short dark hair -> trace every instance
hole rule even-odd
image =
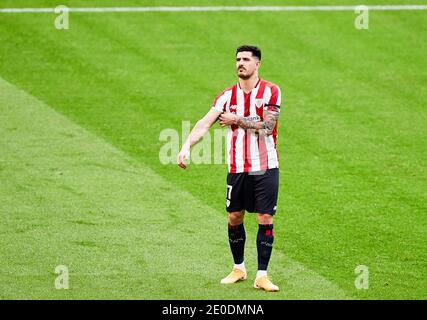
[[[236,55],[240,52],[247,51],[251,52],[253,56],[257,57],[260,61],[261,59],[261,51],[258,47],[251,45],[241,45],[243,46],[239,46],[236,51]]]

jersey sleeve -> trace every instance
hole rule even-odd
[[[269,100],[265,107],[267,111],[273,111],[280,112],[281,102],[281,92],[280,88],[276,85],[274,85],[270,88],[271,90],[271,95]]]
[[[226,106],[228,102],[230,96],[227,90],[225,90],[216,97],[211,108],[216,110],[221,113],[225,111],[226,110]]]

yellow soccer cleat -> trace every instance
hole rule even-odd
[[[278,286],[273,284],[271,280],[269,279],[267,275],[263,276],[262,276],[256,279],[254,283],[254,288],[264,290],[268,292],[274,292],[279,291],[279,287]]]
[[[235,283],[242,280],[246,280],[247,278],[247,273],[237,268],[233,268],[233,269],[229,275],[221,280],[220,284],[230,284]]]

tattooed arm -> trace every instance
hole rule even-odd
[[[263,113],[263,121],[259,121],[251,120],[245,118],[228,112],[221,114],[220,118],[220,122],[221,126],[231,125],[233,124],[238,126],[244,129],[253,129],[257,133],[264,136],[271,135],[279,117],[280,111],[279,106],[275,105],[265,105]]]

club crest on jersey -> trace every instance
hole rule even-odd
[[[263,99],[255,99],[255,104],[257,108],[258,108],[262,107],[263,103]]]
[[[237,107],[237,105],[231,105],[229,108],[230,112],[232,113],[236,113]]]

